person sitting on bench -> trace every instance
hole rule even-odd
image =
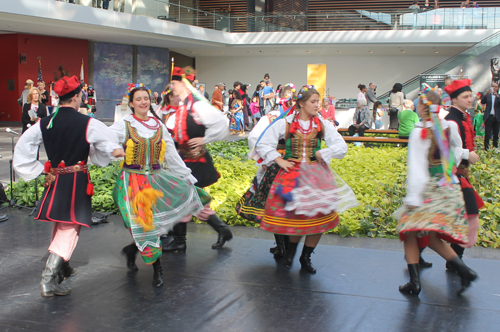
[[[360,137],[364,137],[364,132],[371,127],[371,123],[372,121],[370,111],[367,105],[366,99],[361,99],[357,101],[359,106],[355,111],[353,119],[353,124],[350,125],[348,129],[350,136],[353,136],[357,131]]]

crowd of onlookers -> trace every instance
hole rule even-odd
[[[413,10],[414,13],[417,13],[432,10],[441,8],[440,7],[439,0],[435,0],[431,3],[429,0],[425,0],[423,4],[421,5],[419,1],[420,0],[414,0],[412,4],[409,8],[409,9]],[[471,3],[470,0],[465,0],[467,1],[462,2],[460,8],[466,9],[469,8],[479,8],[479,5],[477,1],[475,1]]]
[[[125,0],[92,0],[92,7],[97,8],[101,8],[107,10],[109,9],[109,5],[111,1],[114,1],[113,6],[114,11],[124,12],[125,6]],[[59,1],[71,3],[75,4],[77,0],[56,0],[54,1]]]
[[[419,103],[419,96],[414,101],[407,99],[403,91],[403,85],[400,83],[395,83],[391,91],[385,107],[376,97],[376,84],[370,83],[368,87],[362,84],[358,85],[359,92],[357,96],[357,106],[351,124],[348,129],[351,136],[357,132],[359,136],[364,136],[364,132],[369,129],[385,129],[382,120],[382,116],[387,113],[389,120],[389,124],[388,129],[398,130],[399,137],[407,139],[415,126],[420,120],[417,114],[416,109]],[[498,143],[500,127],[500,107],[499,84],[494,81],[486,93],[478,92],[473,95],[474,101],[471,109],[467,110],[476,136],[480,136],[485,138],[485,149],[489,149],[489,141],[492,137],[494,147],[498,147]],[[442,88],[435,86],[434,88],[444,102],[444,106],[441,111],[440,117],[444,117],[447,113],[446,109],[452,104],[450,98]],[[445,77],[444,82],[445,87],[451,85],[454,80],[450,77]]]
[[[249,130],[258,122],[260,118],[275,110],[285,111],[289,108],[281,106],[285,99],[284,92],[286,86],[290,86],[291,84],[284,85],[280,84],[274,86],[268,73],[266,73],[253,92],[251,90],[251,84],[245,84],[239,81],[234,82],[232,88],[227,89],[226,83],[219,83],[215,85],[211,97],[204,85],[197,83],[197,88],[200,94],[204,96],[215,107],[227,114],[231,121],[231,134],[237,134],[243,136],[245,130]],[[338,125],[338,123],[335,119],[335,107],[333,103],[333,98],[329,96],[325,96],[322,101],[320,107],[319,112],[324,119],[329,120]]]
[[[46,85],[44,81],[38,81],[35,87],[33,80],[29,79],[25,82],[25,86],[17,102],[22,108],[22,115],[21,119],[23,127],[22,131],[23,133],[42,118],[50,114],[49,109],[58,105],[59,103],[59,98],[55,92],[46,89]],[[80,107],[80,113],[94,117],[96,112],[95,103],[95,91],[85,83],[82,83],[82,99]]]

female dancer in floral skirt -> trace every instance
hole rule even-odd
[[[235,208],[237,213],[242,217],[253,222],[260,223],[264,214],[264,209],[271,186],[280,168],[275,162],[269,167],[260,165],[250,187],[247,191],[240,199]],[[248,143],[250,151],[250,156],[259,163],[260,156],[254,153],[255,146],[259,138],[269,125],[281,115],[288,112],[294,106],[295,85],[289,82],[285,87],[280,90],[280,104],[277,110],[273,110],[260,119],[249,134],[248,139]],[[276,247],[270,248],[270,251],[276,259],[280,259],[284,256],[289,240],[289,236],[278,234],[274,234],[276,243]],[[285,152],[285,142],[282,138],[278,143],[277,149],[283,156]]]
[[[419,249],[428,246],[444,258],[457,272],[461,278],[462,287],[459,294],[466,289],[477,276],[475,272],[466,266],[451,247],[442,240],[458,244],[467,244],[469,240],[469,227],[465,212],[465,204],[458,180],[454,174],[454,163],[462,158],[462,143],[455,123],[437,119],[441,101],[439,95],[430,89],[425,89],[422,94],[417,109],[419,116],[424,120],[410,133],[408,151],[407,195],[405,199],[405,205],[395,212],[395,217],[399,220],[397,228],[401,240],[403,241],[410,279],[408,283],[399,287],[400,292],[418,295],[421,290],[418,265],[419,261]]]
[[[323,233],[333,229],[338,225],[339,218],[337,213],[357,205],[357,201],[351,189],[338,176],[334,175],[328,165],[331,158],[342,159],[347,152],[347,145],[330,121],[322,121],[317,115],[320,104],[320,96],[313,86],[305,86],[298,92],[295,113],[279,120],[269,127],[256,147],[258,153],[263,160],[261,165],[271,165],[275,163],[281,168],[273,182],[265,206],[265,210],[260,227],[275,234],[289,235],[290,239],[284,259],[285,267],[290,268],[302,235],[306,237],[300,261],[302,269],[310,273],[317,273],[310,258]],[[280,138],[285,140],[285,153],[283,157],[276,149]],[[327,148],[321,149],[321,140],[326,142]]]
[[[123,252],[127,257],[127,266],[133,270],[138,270],[134,260],[139,250],[146,264],[152,264],[154,269],[153,286],[159,287],[163,286],[161,261],[162,249],[160,235],[165,233],[185,216],[201,211],[203,207],[196,189],[193,185],[196,180],[178,154],[173,141],[165,126],[156,116],[151,107],[150,90],[142,84],[129,84],[129,105],[132,110],[133,114],[114,124],[110,128],[118,137],[119,142],[124,146],[126,154],[125,159],[121,165],[122,170],[117,180],[113,195],[115,202],[118,206],[124,220],[125,225],[130,231],[135,243],[123,248]],[[169,169],[165,170],[161,166],[164,160]],[[148,110],[152,113],[154,117],[148,116]]]

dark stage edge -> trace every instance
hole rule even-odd
[[[273,244],[272,235],[256,229],[232,228],[237,236],[221,250],[211,250],[217,236],[205,232],[206,228],[189,225],[187,254],[164,254],[162,260],[165,272],[163,289],[156,289],[151,286],[152,268],[138,259],[139,272],[129,272],[125,267],[125,259],[120,254],[121,248],[131,242],[131,238],[118,217],[111,217],[111,223],[83,230],[71,264],[78,268],[78,274],[66,282],[73,288],[72,294],[64,297],[42,298],[39,291],[40,274],[46,258],[51,225],[31,219],[26,213],[12,210],[9,221],[0,224],[0,331],[290,331],[500,331],[500,324],[500,260],[467,258],[465,262],[478,272],[480,279],[462,296],[455,295],[460,286],[459,276],[445,271],[443,259],[435,255],[424,255],[435,266],[421,272],[422,290],[419,299],[399,294],[398,287],[409,279],[398,241],[380,241],[388,250],[354,248],[350,245],[320,245],[312,258],[318,270],[316,276],[300,272],[298,254],[291,270],[286,269],[272,258],[269,249]],[[487,251],[486,257],[498,258],[497,251]],[[325,243],[337,242],[332,238],[325,237]],[[355,239],[368,243],[379,240]]]

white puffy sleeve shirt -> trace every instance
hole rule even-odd
[[[45,166],[37,160],[38,147],[43,143],[42,132],[40,126],[40,122],[32,126],[19,138],[14,151],[13,166],[15,171],[23,180],[28,181],[33,179],[43,172]],[[92,163],[99,166],[104,167],[113,159],[112,152],[123,147],[118,144],[116,137],[104,123],[91,117],[87,129],[87,141],[91,144],[90,149],[89,156]]]
[[[195,184],[197,180],[191,173],[191,171],[185,164],[179,155],[177,151],[173,140],[165,125],[161,124],[163,131],[163,139],[166,143],[166,152],[164,158],[166,162],[168,170],[171,174],[182,179],[188,180],[190,183]],[[113,124],[110,128],[116,136],[120,144],[125,144],[126,138],[126,126],[125,121],[128,121],[132,127],[136,129],[139,135],[144,138],[151,138],[155,133],[155,131],[144,126],[132,116],[129,116],[124,119]],[[151,126],[155,126],[156,122],[154,118],[151,118],[145,123]]]
[[[204,139],[205,144],[207,144],[216,141],[224,140],[228,133],[228,123],[226,118],[223,113],[214,107],[205,102],[199,101],[193,104],[192,111],[193,118],[197,124],[200,124],[206,127]],[[168,118],[166,125],[168,129],[173,130],[175,127],[177,112]]]
[[[431,144],[431,139],[422,139],[421,134],[424,126],[431,131],[431,122],[416,124],[415,129],[411,131],[408,147],[407,166],[407,194],[404,201],[406,206],[419,206],[423,205],[423,194],[430,179],[428,155]],[[450,129],[450,150],[453,151],[456,166],[461,162],[464,154],[468,154],[468,150],[462,148],[462,142],[458,130],[458,126],[452,121],[441,120],[441,125],[443,130]]]
[[[293,120],[294,115],[289,115],[288,117],[279,120],[267,130],[262,138],[256,146],[257,151],[263,160],[262,165],[268,166],[272,164],[276,158],[281,157],[280,153],[277,150],[278,141],[285,138],[286,132],[286,122],[291,123]],[[338,159],[342,159],[348,151],[347,145],[341,135],[338,133],[336,128],[328,121],[322,121],[325,131],[325,135],[324,140],[327,146],[326,148],[319,150],[322,158],[328,165],[332,158]],[[309,129],[310,121],[299,120],[301,126],[306,130]],[[313,122],[313,126],[316,127],[316,126]]]

